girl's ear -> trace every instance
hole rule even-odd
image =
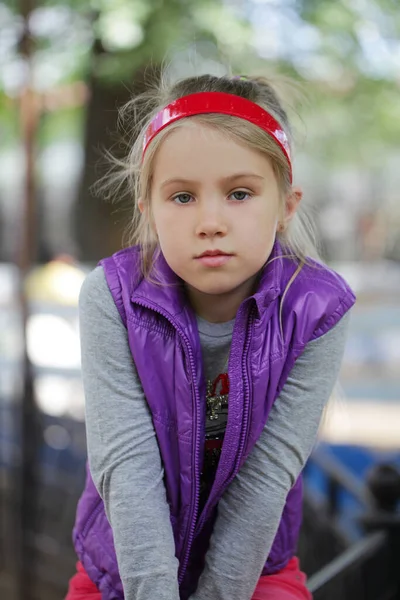
[[[303,196],[303,192],[300,187],[293,186],[291,190],[286,199],[285,208],[284,224],[285,230],[289,223],[292,219],[296,212],[301,201]]]
[[[139,198],[138,201],[138,208],[140,212],[148,221],[148,223],[152,232],[157,236],[157,232],[153,217],[152,216],[152,211],[150,210],[149,203],[144,202],[143,198]]]

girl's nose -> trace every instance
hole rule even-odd
[[[227,225],[221,208],[216,205],[218,203],[211,203],[207,206],[203,206],[199,211],[198,219],[196,229],[196,235],[204,238],[207,237],[224,236],[227,232]]]

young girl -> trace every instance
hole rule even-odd
[[[123,167],[135,199],[132,246],[102,261],[83,284],[80,301],[82,368],[86,399],[87,437],[90,470],[77,514],[73,540],[79,558],[78,571],[69,584],[68,600],[179,600],[296,600],[311,598],[295,554],[301,519],[302,492],[301,473],[314,444],[321,416],[338,374],[344,347],[348,316],[355,297],[344,280],[321,263],[308,257],[313,253],[311,239],[297,211],[302,194],[292,183],[290,130],[287,117],[272,87],[263,79],[199,76],[182,81],[160,95],[132,105],[135,112],[142,112],[143,126]]]

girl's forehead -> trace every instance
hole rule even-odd
[[[204,121],[204,115],[202,115],[203,120],[199,122],[199,117],[190,117],[183,119],[166,129],[163,144],[167,142],[171,143],[179,144],[184,142],[201,144],[224,143],[231,141],[237,143],[232,136],[229,135],[228,132],[224,132],[222,127],[219,127],[212,123],[208,123]]]
[[[161,182],[166,179],[182,177],[195,179],[203,176],[208,178],[233,176],[240,173],[252,173],[261,177],[267,177],[271,169],[270,161],[264,154],[227,134],[215,127],[196,122],[192,119],[187,119],[169,132],[166,132],[157,150],[153,166],[153,176],[155,181]]]

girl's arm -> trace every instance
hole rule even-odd
[[[324,408],[330,396],[339,372],[345,344],[348,322],[347,314],[334,328],[320,338],[309,343],[293,367],[282,391],[271,411],[267,424],[249,457],[219,502],[218,514],[206,559],[206,564],[196,591],[189,600],[250,600],[259,578],[275,537],[288,494],[303,468],[313,448]]]
[[[126,329],[122,322],[106,282],[103,269],[99,266],[86,279],[81,290],[79,307],[81,336],[82,368],[86,407],[86,421],[89,464],[94,482],[104,502],[107,516],[111,524],[120,573],[124,590],[125,600],[146,600],[153,598],[159,600],[177,600],[179,596],[177,577],[178,565],[163,478],[163,469],[151,415],[130,352]]]

